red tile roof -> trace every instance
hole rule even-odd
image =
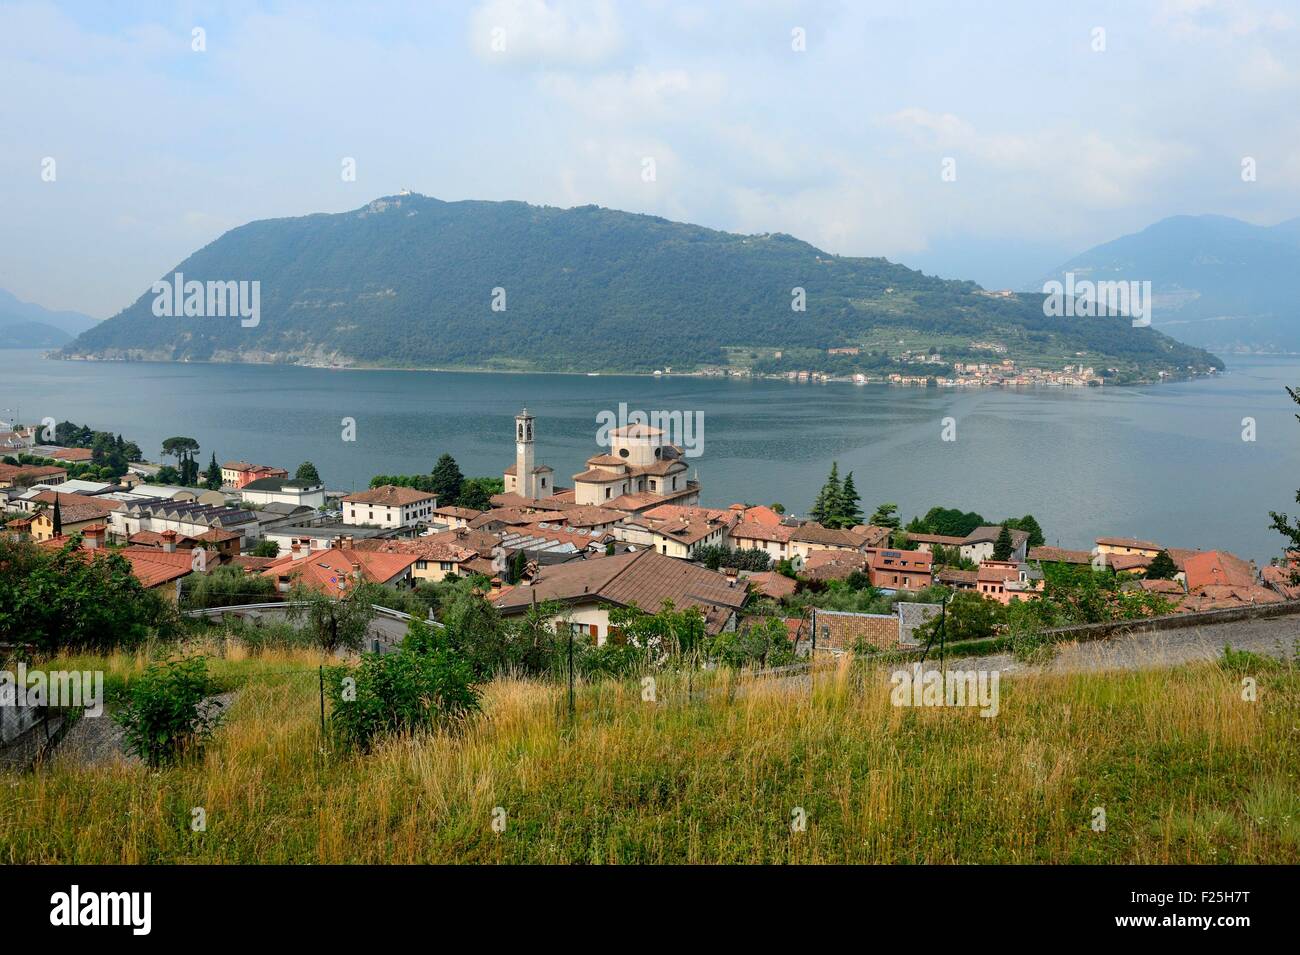
[[[1201,587],[1214,586],[1249,587],[1255,585],[1255,577],[1249,563],[1227,552],[1219,551],[1210,551],[1190,558],[1185,561],[1185,573],[1188,590],[1194,591]]]
[[[367,491],[347,495],[342,500],[349,503],[372,504],[387,506],[398,506],[409,505],[437,498],[434,494],[411,488],[392,485],[383,485]]]

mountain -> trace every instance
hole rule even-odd
[[[1257,226],[1228,217],[1205,215],[1168,217],[1135,234],[1116,239],[1082,253],[1053,271],[1047,278],[1061,280],[1065,272],[1073,272],[1076,279],[1152,281],[1152,325],[1183,342],[1220,350],[1300,351],[1300,217],[1269,227]]]
[[[515,202],[448,202],[405,193],[380,199],[351,212],[252,222],[232,230],[176,266],[186,282],[259,281],[260,309],[256,323],[233,317],[171,317],[155,315],[152,291],[64,348],[64,357],[322,363],[451,368],[647,371],[668,366],[680,371],[739,363],[766,370],[831,367],[838,371],[890,362],[889,352],[942,346],[945,357],[965,355],[973,342],[1017,356],[1057,366],[1084,358],[1090,365],[1115,367],[1131,378],[1221,366],[1217,358],[1116,317],[1065,321],[1045,316],[1041,295],[998,297],[969,282],[940,280],[881,259],[835,257],[786,234],[740,235],[587,205],[567,210]],[[827,358],[827,348],[859,346],[859,356]],[[796,287],[806,291],[806,311],[791,310]]]
[[[35,304],[22,301],[11,293],[0,288],[0,348],[51,348],[63,346],[76,336],[97,324],[99,320],[78,312],[50,310]]]

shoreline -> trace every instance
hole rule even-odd
[[[928,384],[904,383],[872,378],[860,382],[851,377],[824,376],[791,377],[787,374],[767,375],[691,372],[644,372],[599,370],[591,372],[469,367],[397,366],[364,364],[332,365],[296,362],[262,361],[235,361],[104,358],[88,356],[61,356],[45,349],[40,356],[44,360],[112,364],[213,365],[286,367],[330,371],[377,371],[504,375],[547,375],[575,377],[691,378],[736,381],[783,381],[793,384],[847,384],[861,387],[873,385],[912,389],[933,387],[937,390],[1042,389],[1086,392],[1100,388],[1146,386],[1210,379],[1226,373],[1228,369],[1174,377],[1158,377],[1120,383],[1091,385],[1071,385],[1048,382],[1021,384],[994,382],[983,384]],[[1300,353],[1265,355],[1248,353],[1250,357],[1298,357]]]

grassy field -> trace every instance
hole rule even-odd
[[[57,762],[33,774],[0,776],[0,862],[131,863],[557,862],[562,863],[729,862],[1300,862],[1300,673],[1281,667],[1259,671],[1259,701],[1241,700],[1241,673],[1210,664],[1147,672],[1003,678],[999,715],[983,719],[973,710],[891,706],[887,672],[842,665],[821,669],[813,682],[716,678],[708,696],[690,701],[676,678],[660,679],[656,703],[643,702],[639,684],[580,687],[575,719],[567,719],[564,689],[526,681],[502,680],[486,688],[483,717],[464,735],[395,740],[367,757],[327,753],[321,747],[315,655],[285,652],[215,661],[216,675],[242,687],[225,724],[201,759],[156,773],[132,764],[84,768]],[[120,656],[77,664],[104,666],[118,683],[144,661]],[[207,811],[207,831],[189,830],[193,807]],[[1106,831],[1090,828],[1094,807],[1105,807]],[[797,809],[807,818],[805,831],[792,831]]]

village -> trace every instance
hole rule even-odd
[[[1054,573],[1076,569],[1103,574],[1116,591],[1170,614],[1250,607],[1300,598],[1294,579],[1300,555],[1262,567],[1223,550],[1178,548],[1129,537],[1099,535],[1088,550],[1048,546],[1009,522],[979,526],[960,536],[901,529],[893,515],[815,520],[786,515],[780,505],[701,506],[702,483],[689,477],[684,452],[658,428],[636,423],[608,430],[608,441],[564,487],[537,455],[538,419],[524,409],[513,420],[514,458],[481,508],[445,502],[433,491],[389,482],[352,492],[330,491],[307,464],[292,477],[283,467],[234,459],[220,465],[219,488],[155,483],[161,466],[133,461],[115,482],[68,477],[93,457],[92,449],[37,443],[37,429],[14,425],[0,434],[0,488],[6,537],[48,547],[121,554],[142,585],[179,604],[188,577],[234,567],[278,596],[302,587],[342,599],[363,582],[405,590],[462,578],[478,580],[481,594],[507,619],[539,604],[557,608],[552,625],[581,635],[597,646],[623,639],[610,611],[632,607],[653,613],[666,605],[699,610],[711,635],[744,628],[755,613],[780,616],[799,650],[898,649],[918,645],[917,630],[957,595],[969,594],[1001,607],[1040,599]],[[872,593],[870,613],[822,596]]]

